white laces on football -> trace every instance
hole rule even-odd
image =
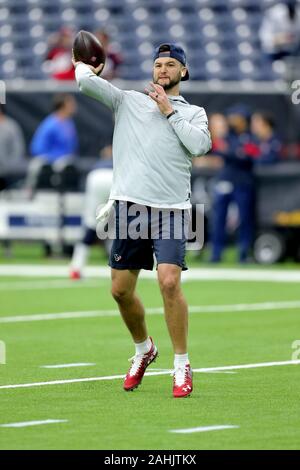
[[[181,365],[182,366],[177,366],[175,370],[174,371],[174,378],[175,384],[176,386],[180,386],[184,384],[185,383],[186,371],[186,367]]]
[[[132,360],[132,365],[129,372],[130,375],[133,376],[135,375],[142,364],[144,356],[144,354],[138,354],[129,359],[128,360],[130,363]]]

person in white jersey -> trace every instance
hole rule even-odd
[[[87,175],[86,181],[82,219],[82,229],[83,233],[81,239],[75,245],[70,266],[69,278],[73,280],[78,280],[82,278],[84,274],[84,269],[87,263],[91,247],[97,240],[97,234],[96,230],[97,226],[96,215],[98,209],[106,203],[111,190],[113,175],[113,171],[112,150],[110,145],[103,148],[101,152],[101,157],[93,169]],[[107,253],[111,245],[111,240],[106,240],[104,244]]]
[[[185,53],[181,47],[175,44],[162,44],[154,50],[153,80],[147,93],[122,90],[96,75],[102,72],[103,64],[96,68],[73,60],[76,71],[76,79],[81,92],[102,102],[114,112],[115,120],[113,143],[114,175],[110,199],[115,201],[116,219],[116,237],[113,243],[110,259],[112,278],[112,294],[135,344],[135,354],[123,385],[125,391],[133,390],[140,385],[146,369],[158,356],[158,349],[147,331],[144,306],[135,291],[140,269],[153,269],[153,254],[156,258],[158,280],[164,304],[165,317],[175,356],[174,362],[173,393],[174,398],[187,397],[193,391],[192,372],[189,360],[187,343],[188,333],[188,306],[181,289],[181,272],[186,268],[184,260],[186,237],[182,230],[181,237],[175,236],[175,219],[184,218],[191,207],[190,199],[192,158],[204,155],[212,148],[207,116],[203,108],[188,103],[180,94],[180,82],[189,78]],[[166,235],[161,223],[153,223],[153,210],[156,218],[157,210],[163,214],[169,212],[170,225]],[[137,213],[142,214],[137,220],[142,225],[140,238],[131,235],[129,227],[135,221]],[[125,239],[121,232],[125,223],[127,232]]]

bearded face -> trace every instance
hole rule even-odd
[[[181,80],[184,69],[185,69],[181,63],[175,59],[167,57],[165,58],[159,58],[155,61],[154,65],[153,74],[153,83],[158,84],[164,88],[164,90],[169,90],[178,85]]]
[[[165,90],[167,90],[171,89],[178,84],[181,80],[181,73],[179,73],[176,75],[178,76],[173,79],[158,79],[156,82],[154,79],[154,83],[161,85]]]

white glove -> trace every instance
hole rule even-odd
[[[109,200],[99,211],[96,217],[97,222],[103,222],[101,223],[107,222],[109,217],[110,213],[115,201],[112,199],[113,200]]]

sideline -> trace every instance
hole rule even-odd
[[[191,268],[187,271],[183,272],[182,277],[183,281],[211,280],[232,281],[251,281],[255,282],[259,281],[270,282],[300,282],[300,270],[285,270],[253,269],[246,266],[242,269],[234,268]],[[69,276],[69,265],[64,266],[52,265],[48,266],[44,265],[25,265],[0,265],[0,276],[49,277],[62,277],[67,280]],[[103,278],[110,279],[110,268],[105,266],[89,266],[84,269],[84,279],[95,278]],[[140,275],[141,279],[156,279],[156,271],[142,271]]]

